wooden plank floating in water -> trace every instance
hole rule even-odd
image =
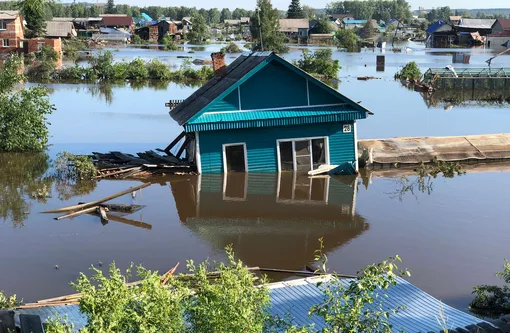
[[[405,137],[385,139],[369,140],[358,140],[360,154],[365,150],[368,154],[368,165],[420,164],[430,162],[435,158],[439,161],[457,162],[482,161],[480,162],[510,160],[510,134],[492,134],[488,135],[459,136],[441,137]]]
[[[133,192],[140,189],[147,187],[151,185],[150,181],[149,183],[145,183],[128,189],[112,195],[103,198],[95,201],[83,204],[76,205],[74,206],[70,206],[54,210],[46,211],[42,213],[60,213],[72,211],[82,210],[93,206],[97,206],[103,203],[114,199],[119,197]]]

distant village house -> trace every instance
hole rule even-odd
[[[130,29],[134,26],[134,22],[132,17],[127,15],[113,14],[103,14],[105,15],[101,15],[102,20],[101,23],[101,27],[112,28],[119,28]]]
[[[24,32],[23,19],[19,11],[2,10],[0,13],[0,52],[2,53],[21,50],[23,47]]]
[[[280,27],[280,31],[286,35],[287,37],[292,38],[299,40],[306,40],[309,34],[310,26],[308,19],[279,19]]]

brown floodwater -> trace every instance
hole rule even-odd
[[[128,195],[112,201],[119,203],[134,203],[146,206],[141,211],[127,215],[112,215],[109,222],[103,226],[98,216],[86,215],[59,221],[54,220],[55,214],[42,214],[43,211],[101,198],[141,183],[137,181],[105,180],[95,183],[69,184],[47,179],[48,157],[43,154],[0,155],[2,170],[0,174],[0,290],[16,294],[28,301],[72,293],[69,283],[93,265],[105,267],[112,262],[125,269],[131,262],[164,272],[180,261],[180,271],[185,269],[186,260],[225,260],[224,248],[231,243],[238,257],[250,266],[293,269],[301,269],[314,262],[314,252],[319,246],[318,238],[323,238],[330,268],[342,273],[352,274],[366,265],[397,254],[403,258],[403,266],[412,270],[411,282],[448,304],[464,309],[469,305],[473,285],[499,283],[494,274],[509,256],[510,232],[507,203],[510,180],[509,166],[483,168],[452,179],[428,179],[421,188],[412,173],[376,172],[360,177],[338,177],[310,179],[306,176],[289,173],[279,174],[245,174],[161,177],[149,180],[154,184],[138,192],[135,197]],[[281,275],[272,275],[272,279],[287,278]]]

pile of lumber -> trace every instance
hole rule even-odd
[[[195,166],[172,155],[163,156],[153,151],[140,152],[135,155],[122,153],[117,151],[106,153],[93,152],[92,159],[98,171],[97,179],[106,178],[139,178],[148,177],[157,174],[161,175],[170,174],[194,174],[196,170]]]

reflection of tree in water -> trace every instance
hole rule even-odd
[[[68,200],[76,196],[82,196],[90,193],[96,189],[97,183],[95,180],[83,180],[75,182],[72,181],[56,179],[55,182],[55,189],[58,195],[58,199],[63,200]]]
[[[0,153],[0,164],[1,168],[0,177],[0,217],[4,220],[11,220],[14,226],[22,226],[27,217],[27,213],[31,205],[26,201],[26,197],[35,199],[40,202],[46,202],[48,196],[51,190],[51,182],[44,178],[45,173],[49,167],[49,159],[47,153]]]
[[[105,100],[107,104],[111,104],[113,100],[113,85],[108,83],[104,84],[99,84],[90,86],[88,90],[91,95],[91,96],[96,97],[96,96],[100,98]]]
[[[430,195],[433,190],[433,181],[440,173],[445,178],[454,178],[457,174],[457,177],[466,173],[458,163],[441,161],[434,159],[434,160],[426,164],[422,162],[418,168],[414,170],[418,176],[411,180],[407,177],[400,177],[397,183],[397,190],[390,194],[392,198],[399,198],[400,201],[403,201],[404,196],[408,193],[412,194],[417,199],[416,193],[418,192]]]
[[[30,201],[33,200],[45,204],[52,193],[52,187],[55,183],[55,189],[60,200],[67,200],[75,196],[79,196],[87,194],[91,192],[96,188],[96,181],[86,181],[72,182],[59,180],[47,175],[50,165],[50,161],[47,153],[0,153],[0,218],[5,221],[12,221],[14,227],[23,226],[23,222],[27,219],[30,208]]]
[[[396,187],[396,191],[388,193],[392,199],[397,198],[402,202],[407,193],[413,195],[417,200],[417,193],[425,193],[429,196],[433,190],[433,185],[432,176],[418,176],[413,178],[415,179],[411,179],[408,177],[401,177],[395,181]]]

